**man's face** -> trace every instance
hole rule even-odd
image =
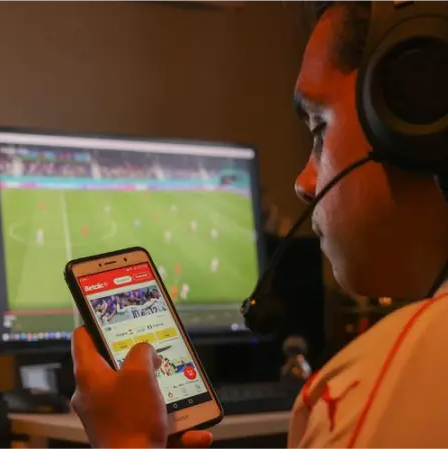
[[[417,178],[395,168],[373,163],[369,163],[352,173],[329,192],[316,208],[312,218],[314,231],[321,237],[321,247],[331,262],[336,279],[348,291],[367,296],[420,297],[428,290],[448,255],[448,219],[447,207],[433,180]],[[308,43],[296,87],[296,97],[300,99],[304,119],[315,137],[313,150],[307,165],[296,181],[297,194],[306,200],[312,199],[335,175],[352,163],[368,154],[370,147],[358,120],[355,101],[356,71],[346,74],[334,66],[330,54],[341,12],[340,6],[326,12],[317,25]]]

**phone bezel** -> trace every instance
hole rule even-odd
[[[66,265],[65,277],[86,326],[93,333],[93,337],[100,352],[114,369],[118,369],[114,361],[112,354],[94,317],[86,297],[82,291],[78,279],[83,276],[93,275],[141,263],[148,263],[153,271],[157,285],[168,299],[167,304],[185,343],[189,351],[211,397],[210,401],[168,413],[170,434],[176,434],[192,428],[207,428],[220,422],[223,417],[223,410],[215,391],[212,387],[198,356],[186,332],[169,294],[148,251],[140,246],[121,250],[71,261]]]

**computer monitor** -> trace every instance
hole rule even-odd
[[[239,311],[240,302],[251,292],[263,264],[263,249],[260,241],[259,190],[257,179],[257,159],[255,150],[247,146],[200,142],[170,141],[71,135],[10,130],[0,130],[0,203],[1,225],[0,252],[0,303],[2,318],[1,341],[4,350],[45,346],[50,342],[57,345],[69,341],[73,329],[82,322],[62,276],[65,263],[70,259],[137,245],[145,247],[151,254],[189,332],[194,334],[227,335],[245,330]]]

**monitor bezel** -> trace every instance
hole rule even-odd
[[[266,247],[262,219],[262,203],[259,167],[259,153],[256,147],[248,144],[232,141],[208,140],[185,138],[160,138],[135,135],[84,132],[53,130],[40,128],[16,127],[0,127],[0,134],[5,133],[28,134],[47,136],[102,139],[121,140],[155,143],[169,143],[183,145],[192,145],[216,147],[226,147],[239,150],[251,150],[255,153],[252,161],[251,192],[255,229],[257,237],[257,252],[259,276],[263,273],[267,263]],[[70,340],[60,340],[56,339],[33,341],[4,341],[0,337],[0,353],[9,354],[16,354],[39,353],[45,354],[52,353],[64,353],[70,350]],[[260,339],[254,336],[250,330],[245,329],[234,331],[229,328],[223,332],[223,328],[212,330],[190,330],[186,328],[194,343],[205,344],[226,344],[231,342],[240,343],[255,343]],[[0,280],[7,290],[6,279],[6,269],[3,263],[0,267]],[[0,254],[4,256],[4,245],[3,238],[0,238]],[[0,224],[3,230],[2,217],[0,213]],[[271,339],[263,336],[263,340]],[[246,298],[240,298],[242,302]],[[61,277],[63,268],[61,266]]]

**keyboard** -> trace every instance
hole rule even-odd
[[[300,390],[303,384],[291,385],[278,382],[272,382],[268,383],[229,384],[216,386],[216,392],[221,402],[226,415],[246,414],[281,411],[287,411],[291,409]]]

